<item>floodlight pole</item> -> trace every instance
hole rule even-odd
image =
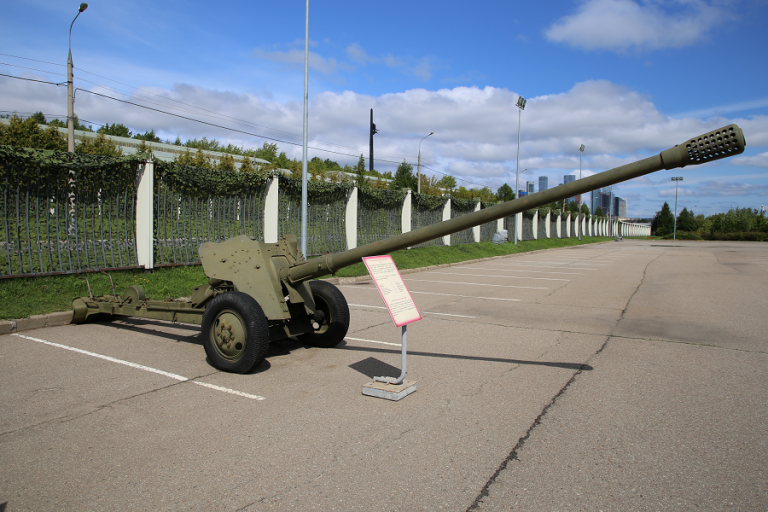
[[[577,225],[578,240],[581,240],[581,209],[583,203],[582,198],[583,194],[580,194],[579,209],[579,221]],[[585,149],[585,145],[581,144],[579,148],[580,154],[580,168],[579,179],[583,178],[582,177],[582,156]]]
[[[304,99],[303,122],[303,138],[302,161],[302,181],[301,204],[301,251],[305,258],[308,256],[307,223],[307,210],[308,194],[307,190],[308,170],[308,157],[307,153],[308,139],[308,44],[309,22],[309,0],[306,0],[305,31],[305,55],[304,78]]]
[[[521,115],[521,113],[524,109],[527,102],[522,96],[518,96],[518,99],[516,105],[519,109],[518,130],[517,160],[516,169],[516,177],[515,198],[517,198],[519,193],[519,165],[520,143]],[[517,216],[515,217],[514,236],[514,242],[515,246],[518,242],[517,235]]]
[[[68,105],[67,126],[68,131],[67,136],[67,142],[68,152],[74,152],[74,102],[73,79],[73,64],[71,50],[71,36],[72,28],[76,19],[78,18],[80,13],[84,12],[88,8],[88,3],[81,3],[79,9],[78,13],[73,20],[70,26],[69,33],[69,48],[67,64],[67,101]]]
[[[434,134],[434,132],[430,132],[428,135],[422,138],[419,144],[418,160],[417,173],[417,193],[420,193],[420,183],[421,185],[420,178],[420,164],[421,160],[420,153],[420,145],[423,140],[428,137]]]
[[[683,177],[672,177],[671,180],[675,182],[676,189],[675,200],[675,212],[673,220],[674,221],[673,228],[673,242],[677,241],[676,240],[676,231],[677,213],[677,209],[678,187],[678,182],[683,181]]]

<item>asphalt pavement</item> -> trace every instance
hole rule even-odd
[[[768,245],[761,243],[623,241],[517,255],[403,275],[424,319],[408,326],[408,379],[417,381],[418,390],[397,403],[362,395],[361,388],[374,376],[398,376],[400,361],[400,329],[393,324],[375,287],[368,281],[339,284],[350,305],[352,321],[347,338],[336,348],[319,350],[290,339],[272,344],[266,361],[249,375],[222,374],[206,362],[197,326],[136,319],[43,328],[0,336],[0,511],[325,510],[353,511],[484,510],[768,510]]]

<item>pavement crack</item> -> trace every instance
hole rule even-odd
[[[171,384],[118,399],[108,403],[95,406],[92,410],[81,414],[70,416],[61,416],[53,418],[31,425],[24,426],[14,430],[0,433],[0,440],[6,436],[54,423],[64,424],[79,419],[86,417],[112,407],[120,402],[147,395],[176,386],[184,383],[185,381],[171,383]]]

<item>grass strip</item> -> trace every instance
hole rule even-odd
[[[107,276],[99,273],[88,274],[0,279],[0,320],[20,319],[35,315],[70,310],[72,299],[89,294],[83,277],[87,277],[94,295],[112,294]],[[489,242],[451,246],[434,246],[397,251],[391,255],[399,269],[421,268],[433,265],[459,262],[496,256],[502,256],[545,249],[568,247],[612,240],[608,237],[585,237],[580,241],[575,238],[519,241],[517,245],[511,243],[496,245]],[[201,265],[157,268],[152,273],[144,273],[140,270],[110,271],[118,294],[122,294],[127,286],[138,285],[143,287],[148,298],[158,299],[188,296],[193,288],[208,281]],[[353,277],[368,274],[363,264],[359,263],[340,270],[336,277]]]

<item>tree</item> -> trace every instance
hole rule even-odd
[[[152,147],[142,140],[138,148],[137,147],[137,152],[138,154],[143,156],[148,159],[152,157],[153,155]]]
[[[589,208],[586,204],[582,204],[581,207],[581,214],[584,215],[589,216],[590,213]]]
[[[408,188],[412,190],[417,190],[417,180],[413,173],[413,166],[404,160],[398,167],[396,171],[392,182],[389,187],[393,190],[399,190],[404,188]]]
[[[438,183],[441,188],[446,189],[451,193],[456,187],[457,183],[454,177],[448,175],[444,175]]]
[[[116,136],[129,138],[132,136],[132,132],[126,127],[122,124],[112,124],[112,126],[108,123],[102,127],[98,131],[98,133],[102,133],[106,135]],[[146,138],[141,140],[147,140]]]
[[[657,212],[652,221],[651,226],[652,232],[657,236],[662,236],[673,232],[675,220],[668,203],[666,201],[663,205],[661,210]]]
[[[138,134],[138,133],[133,136],[134,139],[142,140],[152,142],[161,142],[161,140],[155,133],[154,129],[147,131],[143,134]]]
[[[198,149],[197,153],[193,156],[189,149],[186,149],[184,153],[174,158],[174,161],[182,165],[199,167],[211,169],[213,166],[211,162],[211,158],[203,153],[201,149]]]
[[[499,187],[497,191],[496,196],[498,200],[504,202],[512,200],[516,197],[514,192],[510,186],[506,183]]]
[[[87,127],[79,123],[79,119],[78,119],[77,115],[74,115],[73,120],[74,130],[88,131],[93,132],[91,125]],[[58,119],[52,119],[47,125],[57,127],[63,128],[67,128],[67,124],[66,120],[62,121]]]
[[[216,168],[219,170],[226,171],[235,172],[236,170],[235,162],[234,157],[228,154],[224,154],[221,158]]]
[[[67,144],[63,135],[54,127],[50,127],[44,130],[40,127],[34,118],[23,120],[18,116],[14,114],[9,120],[9,125],[0,124],[0,145],[4,145],[62,151],[67,151]]]
[[[94,139],[84,137],[75,147],[75,153],[96,155],[113,156],[122,156],[122,150],[110,139],[103,133],[99,133]]]
[[[685,206],[680,213],[677,219],[677,231],[688,231],[692,232],[696,231],[696,221],[694,213],[688,210]]]
[[[274,164],[278,157],[278,148],[276,143],[272,143],[264,142],[261,148],[254,150],[248,151],[248,156],[250,156],[265,160]]]
[[[354,169],[354,172],[356,176],[355,181],[356,187],[360,188],[364,186],[369,187],[371,186],[371,181],[365,177],[365,160],[363,154],[361,154],[357,163]]]
[[[599,206],[595,209],[594,216],[604,217],[605,215],[603,211],[601,206]]]
[[[253,165],[250,160],[250,158],[246,156],[243,160],[239,169],[239,172],[243,173],[250,172],[255,172],[255,169]]]
[[[47,123],[46,119],[44,115],[41,111],[38,111],[33,114],[30,118],[30,119],[34,119],[38,124],[41,124],[46,125]]]

